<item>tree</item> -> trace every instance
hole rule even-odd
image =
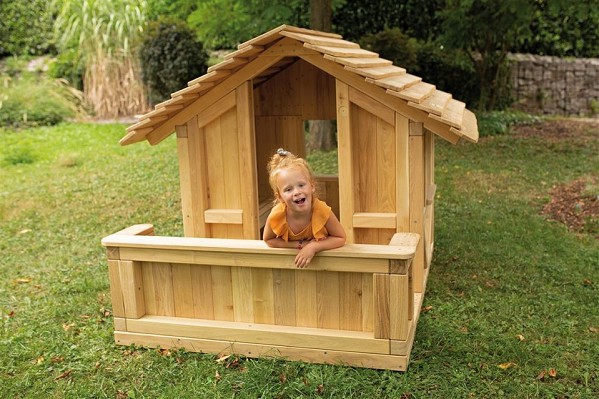
[[[326,120],[312,120],[308,122],[309,130],[309,136],[308,149],[328,151],[336,147],[335,134],[332,121]],[[321,31],[327,32],[331,32],[332,0],[310,0],[310,28]]]
[[[452,47],[465,50],[474,66],[478,76],[480,93],[478,106],[479,110],[489,110],[494,108],[502,85],[499,83],[508,52],[515,48],[525,38],[530,36],[530,25],[533,19],[533,9],[531,1],[513,0],[448,0],[446,9],[441,13],[443,20],[443,42]]]

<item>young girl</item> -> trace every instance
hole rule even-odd
[[[275,197],[275,205],[268,217],[264,228],[263,237],[268,246],[283,248],[297,248],[299,251],[295,259],[295,266],[301,268],[307,267],[316,253],[328,249],[340,247],[345,244],[346,237],[345,232],[338,219],[326,203],[317,199],[315,195],[315,180],[312,172],[306,161],[283,149],[279,149],[272,157],[268,165],[269,181]]]

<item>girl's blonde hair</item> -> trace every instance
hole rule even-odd
[[[314,175],[308,163],[303,158],[299,157],[286,150],[279,148],[271,158],[267,165],[267,170],[269,174],[269,182],[275,198],[275,203],[280,201],[279,191],[277,185],[277,181],[278,175],[281,170],[297,167],[302,170],[312,186],[316,187]],[[314,198],[316,198],[316,193],[314,193]]]

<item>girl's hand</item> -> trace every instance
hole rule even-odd
[[[303,246],[297,255],[295,259],[295,266],[299,268],[306,268],[316,253],[316,249],[312,242],[306,242]]]

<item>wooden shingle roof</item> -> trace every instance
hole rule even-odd
[[[378,54],[361,48],[358,44],[344,40],[340,35],[283,25],[239,45],[238,50],[227,55],[223,61],[209,68],[206,74],[189,82],[187,87],[172,94],[170,99],[155,106],[154,110],[142,116],[138,122],[130,126],[120,142],[123,146],[146,139],[150,144],[156,144],[175,131],[175,126],[184,123],[199,112],[207,109],[210,105],[245,81],[252,79],[256,85],[280,71],[299,57],[341,80],[378,99],[384,98],[398,112],[412,119],[423,123],[426,128],[454,144],[462,138],[475,143],[478,139],[478,129],[475,115],[465,107],[464,103],[452,98],[451,94],[436,89],[434,85],[425,82],[419,77],[410,74],[403,68],[393,65],[391,61],[380,58]]]

